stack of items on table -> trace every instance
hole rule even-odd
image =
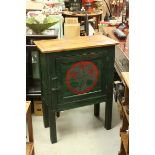
[[[80,23],[78,22],[78,18],[71,18],[67,17],[69,18],[65,18],[64,29],[64,38],[72,38],[80,36]]]

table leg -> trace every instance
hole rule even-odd
[[[99,117],[100,111],[100,103],[96,104],[94,104],[94,115],[97,117]]]
[[[95,28],[98,29],[99,28],[98,24],[100,23],[101,19],[101,15],[97,15],[99,16],[96,16],[96,21]]]
[[[57,142],[57,138],[56,127],[56,123],[55,112],[50,110],[49,112],[49,116],[50,130],[50,138],[52,143],[56,143]]]

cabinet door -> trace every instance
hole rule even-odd
[[[77,55],[65,56],[56,58],[56,73],[58,78],[57,83],[57,88],[59,88],[57,102],[58,100],[58,107],[68,108],[82,106],[82,104],[89,104],[98,103],[104,100],[106,87],[106,58],[106,54],[103,52],[90,52],[92,53],[88,53]]]

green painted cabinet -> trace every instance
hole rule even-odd
[[[43,106],[44,121],[45,127],[50,127],[50,131],[51,141],[53,143],[57,142],[55,113],[60,111],[79,107],[94,104],[94,112],[95,116],[99,116],[100,104],[102,102],[106,102],[105,115],[105,129],[111,129],[112,113],[113,84],[114,61],[115,51],[115,46],[116,42],[110,39],[111,43],[107,45],[101,46],[95,46],[99,44],[93,42],[94,46],[83,45],[80,48],[77,44],[76,47],[71,49],[63,46],[63,49],[59,50],[52,50],[53,46],[51,46],[51,50],[47,51],[43,49],[39,44],[46,45],[47,43],[43,41],[37,41],[35,42],[39,49],[41,50],[40,55],[40,69],[41,83],[41,87]],[[74,42],[71,41],[69,45],[70,48]],[[62,48],[62,42],[59,47]]]

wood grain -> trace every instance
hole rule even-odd
[[[129,88],[129,72],[122,72],[122,76],[124,80],[124,81],[128,88]]]
[[[30,142],[33,142],[33,129],[32,122],[31,109],[31,101],[26,101],[26,110],[27,108],[26,114],[26,118],[28,125],[29,139]]]
[[[26,115],[28,111],[31,103],[31,101],[26,101]]]
[[[121,137],[123,144],[126,154],[128,154],[128,149],[129,135],[127,133],[123,132],[121,132]]]
[[[123,106],[123,110],[125,115],[128,122],[129,124],[129,116],[127,112],[127,106]]]
[[[33,129],[32,124],[31,109],[31,101],[26,101],[26,119],[28,127],[29,142],[27,143],[26,144],[26,155],[34,155],[34,151],[33,136]]]
[[[70,39],[54,39],[48,40],[34,41],[34,42],[38,48],[39,48],[42,53],[57,52],[67,51],[72,50],[82,49],[98,47],[109,46],[118,44],[118,42],[107,37],[103,35],[95,35],[93,36],[88,36],[78,37]]]
[[[29,143],[31,142],[27,143],[26,144],[26,155],[31,155],[33,150],[33,146],[34,148],[33,143]]]

